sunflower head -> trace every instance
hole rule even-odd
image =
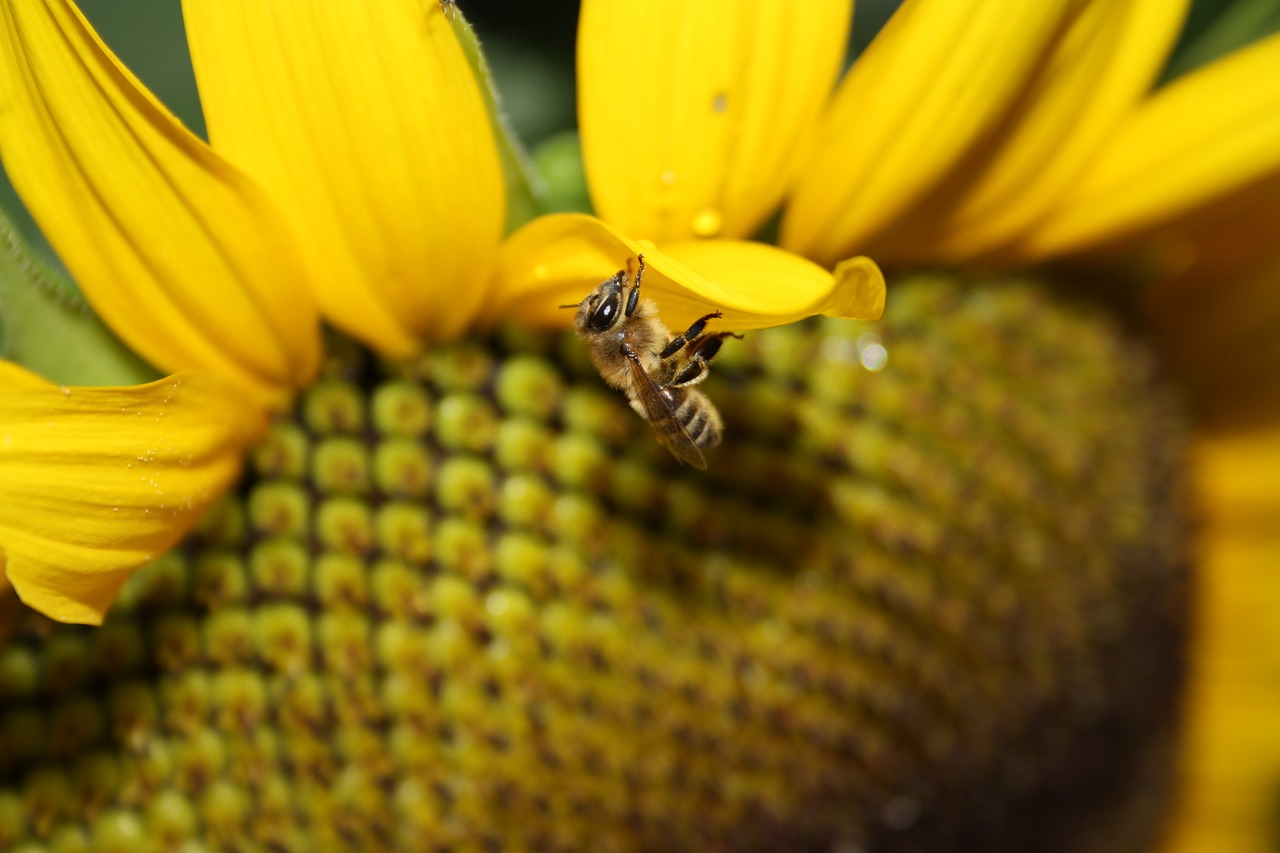
[[[1152,93],[1186,6],[1153,0],[1011,4],[908,0],[843,77],[851,2],[584,3],[578,39],[580,163],[592,210],[562,213],[508,129],[479,44],[454,4],[403,0],[369,6],[184,0],[183,10],[209,138],[190,134],[109,51],[71,0],[0,0],[0,160],[76,283],[59,288],[21,262],[12,288],[52,327],[83,330],[88,352],[119,339],[164,378],[92,386],[82,360],[50,358],[52,335],[6,332],[0,379],[0,555],[14,592],[56,621],[105,623],[92,633],[11,607],[0,663],[0,844],[178,845],[187,840],[306,849],[445,846],[949,849],[1142,849],[1167,806],[1188,597],[1183,412],[1155,360],[1102,312],[1044,285],[1049,262],[1079,288],[1096,265],[1147,271],[1159,317],[1216,257],[1262,258],[1266,240],[1226,239],[1222,211],[1249,211],[1280,172],[1273,123],[1234,137],[1223,130],[1265,114],[1270,83],[1216,106],[1193,134],[1173,134],[1179,116],[1275,59],[1274,39]],[[621,268],[615,306],[641,325],[600,325],[596,358],[566,329],[577,306]],[[704,396],[723,419],[724,442],[704,441],[685,405]],[[101,374],[139,366],[126,358],[98,363]]]

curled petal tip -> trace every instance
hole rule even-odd
[[[879,320],[883,313],[886,303],[886,283],[882,272],[874,261],[864,256],[857,256],[837,263],[834,272],[835,284],[830,301],[822,313],[827,316],[864,320]]]
[[[884,277],[874,262],[861,256],[841,263],[835,274],[809,260],[768,244],[729,240],[698,240],[664,243],[656,248],[648,241],[627,239],[594,217],[572,214],[547,215],[525,226],[505,242],[498,267],[494,319],[509,317],[550,326],[564,326],[570,319],[556,306],[574,302],[639,253],[646,258],[645,293],[659,305],[665,323],[679,326],[713,310],[722,312],[722,328],[744,330],[787,324],[817,314],[856,319],[878,319],[885,305]]]

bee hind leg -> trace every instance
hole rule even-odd
[[[669,385],[677,387],[695,385],[703,381],[708,374],[710,364],[720,349],[725,338],[730,337],[740,338],[743,336],[728,332],[698,336],[688,343],[686,350],[687,362],[674,375]]]

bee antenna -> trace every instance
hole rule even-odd
[[[580,302],[578,303],[563,305],[558,306],[558,308],[563,309],[572,308],[576,308],[580,307],[582,303]]]

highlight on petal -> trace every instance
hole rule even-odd
[[[852,11],[851,0],[811,0],[802,4],[783,0],[656,0],[640,4],[628,0],[585,0],[581,10],[578,41],[579,119],[586,168],[595,210],[619,230],[659,242],[697,237],[745,237],[752,234],[778,203],[811,138],[816,119],[838,75],[845,52]]]
[[[1275,35],[1200,68],[1158,91],[1117,130],[1114,137],[1026,240],[1025,253],[1033,257],[1058,255],[1124,239],[1178,219],[1280,175],[1280,51],[1280,35]],[[1266,211],[1268,218],[1249,222],[1249,231],[1275,234],[1280,214],[1273,202]]]
[[[244,449],[266,429],[260,410],[233,386],[205,374],[179,374],[144,386],[97,388],[55,386],[10,363],[0,362],[0,558],[8,581],[26,604],[60,621],[98,624],[129,573],[169,549],[237,478]]]
[[[818,142],[806,161],[782,220],[781,245],[826,264],[858,250],[870,251],[878,238],[943,181],[996,130],[1081,4],[1075,0],[1047,0],[1031,3],[983,2],[957,3],[952,0],[907,0],[851,69],[837,91],[820,128]]]
[[[965,173],[948,198],[935,200],[912,216],[912,223],[900,230],[908,237],[884,248],[894,257],[909,261],[966,261],[993,252],[1036,221],[1079,175],[1081,169],[1155,83],[1185,17],[1189,0],[1121,0],[1090,4],[1056,44],[1032,85],[1005,121],[998,138],[982,146],[965,166]],[[915,223],[937,219],[936,234],[924,233]]]
[[[16,189],[100,316],[136,351],[165,370],[206,370],[233,380],[265,402],[277,402],[311,378],[319,361],[316,315],[295,247],[270,203],[253,184],[187,131],[108,51],[70,0],[32,0],[0,3],[0,157]]]
[[[860,257],[844,263],[835,275],[805,259],[764,243],[721,240],[686,241],[655,248],[650,242],[625,239],[598,219],[578,214],[542,216],[507,239],[500,252],[491,321],[512,317],[528,323],[565,327],[572,319],[572,313],[557,306],[574,303],[640,253],[647,264],[641,290],[658,304],[663,320],[672,328],[685,323],[716,309],[724,313],[718,327],[743,330],[785,324],[818,314],[859,319],[877,319],[884,307],[884,278],[871,260]]]
[[[380,0],[376,2],[315,2],[311,0],[184,0],[183,7],[199,90],[213,146],[264,185],[281,206],[307,251],[310,271],[326,319],[391,358],[411,355],[426,340],[456,336],[482,308],[505,216],[504,178],[483,95],[439,0]]]

